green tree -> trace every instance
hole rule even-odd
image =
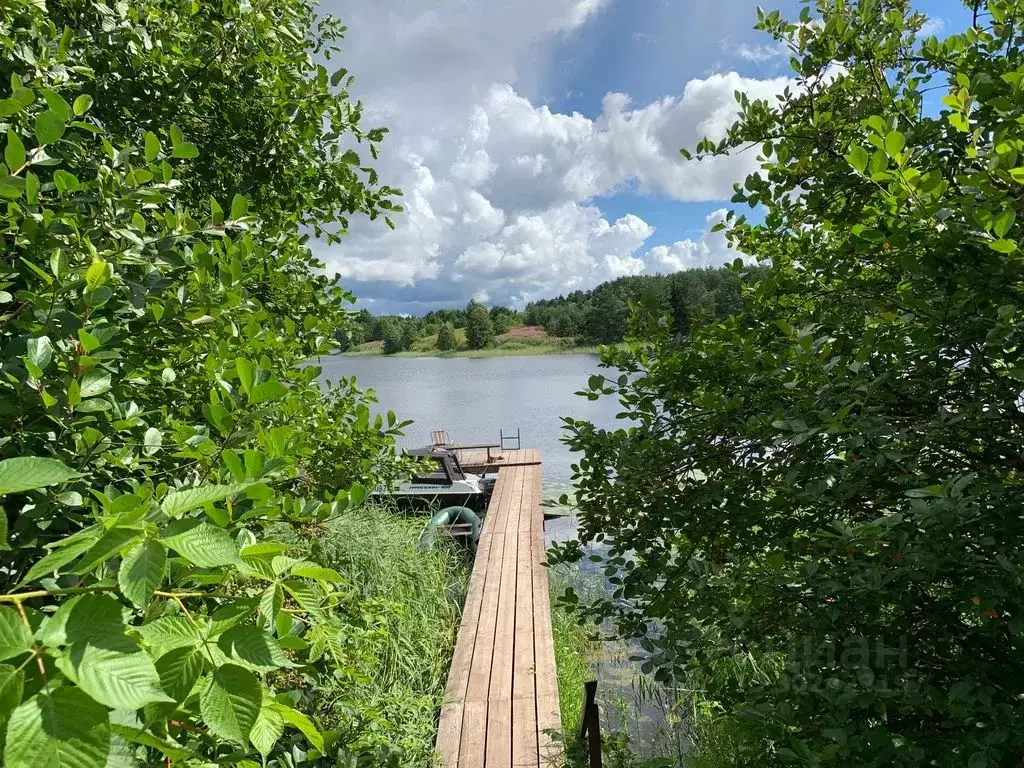
[[[396,319],[391,317],[386,317],[381,320],[379,330],[383,343],[383,350],[384,354],[393,354],[404,350],[404,346],[403,331],[402,327]]]
[[[351,701],[345,687],[372,654],[379,602],[362,600],[338,573],[305,557],[312,534],[398,472],[393,439],[402,429],[394,415],[372,417],[370,400],[348,380],[322,390],[313,358],[330,353],[336,333],[349,330],[351,297],[326,276],[306,245],[309,232],[344,230],[348,216],[386,217],[395,207],[371,170],[337,144],[365,145],[372,156],[382,132],[361,129],[358,108],[342,90],[348,76],[319,64],[335,54],[341,27],[303,0],[175,4],[148,0],[117,4],[13,0],[0,7],[0,139],[4,163],[0,172],[0,514],[0,745],[7,768],[97,768],[117,764],[279,765],[329,750],[328,762],[362,759],[390,729],[379,703]],[[309,717],[328,688],[334,710],[323,720]]]
[[[482,349],[492,344],[494,337],[494,327],[489,312],[485,306],[472,300],[467,308],[467,324],[466,328],[467,344],[470,349]]]
[[[495,334],[500,335],[506,333],[521,324],[522,320],[520,315],[513,310],[506,307],[499,306],[490,308],[490,314]]]
[[[629,308],[627,298],[610,286],[606,286],[604,290],[596,292],[592,304],[586,312],[584,322],[585,335],[592,341],[608,344],[620,341],[624,338],[628,327]]]
[[[661,679],[686,679],[705,690],[736,736],[734,762],[746,765],[1017,766],[1024,746],[1024,589],[1024,475],[1021,471],[1024,371],[1021,201],[1024,197],[1024,6],[1012,0],[974,2],[972,27],[944,38],[915,39],[925,19],[900,0],[820,1],[792,24],[775,13],[761,13],[758,26],[792,50],[796,81],[776,102],[740,97],[741,116],[724,141],[701,143],[701,156],[757,147],[762,168],[737,188],[734,201],[766,209],[761,224],[730,216],[729,238],[736,248],[767,265],[746,290],[736,316],[693,331],[679,344],[664,325],[650,321],[628,349],[607,351],[604,363],[626,375],[591,380],[591,397],[615,394],[632,425],[614,432],[570,421],[568,444],[584,454],[575,478],[582,542],[600,541],[616,573],[613,596],[583,606],[595,620],[611,619],[625,635],[644,635],[653,621],[664,630],[643,640],[648,666]],[[554,560],[579,559],[579,544],[560,546]],[[942,108],[928,107],[924,93],[940,88]]]
[[[450,322],[442,322],[438,333],[437,344],[438,349],[442,351],[450,351],[455,349],[457,345],[457,341],[454,328]]]
[[[423,334],[419,321],[413,318],[408,318],[403,322],[402,327],[401,343],[403,351],[411,349],[414,343],[421,338]]]
[[[574,337],[580,333],[580,316],[575,304],[560,307],[552,311],[550,318],[545,328],[551,336],[566,338]]]

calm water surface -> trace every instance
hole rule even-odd
[[[598,371],[598,357],[590,355],[480,358],[403,358],[335,356],[320,359],[326,380],[355,376],[361,385],[375,390],[382,411],[392,410],[401,418],[415,421],[406,430],[403,447],[417,447],[429,444],[431,430],[446,429],[454,443],[498,443],[500,428],[507,434],[520,431],[523,446],[541,449],[544,478],[548,490],[569,486],[573,456],[561,441],[563,416],[585,419],[605,428],[616,425],[617,402],[609,397],[593,402],[573,394],[586,387],[588,376]]]

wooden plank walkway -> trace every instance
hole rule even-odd
[[[483,471],[496,472],[502,468],[523,465],[539,465],[541,461],[540,451],[536,449],[503,449],[491,448],[489,459],[487,449],[454,449],[460,463],[467,472],[479,472]]]
[[[561,750],[546,731],[561,729],[552,635],[547,573],[542,564],[545,552],[542,514],[540,505],[541,469],[539,463],[514,463],[500,468],[494,492],[490,501],[470,581],[440,719],[437,747],[443,768],[545,768],[559,765]]]

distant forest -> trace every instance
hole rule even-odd
[[[603,344],[621,342],[627,335],[630,303],[638,303],[669,315],[677,333],[686,335],[691,327],[715,321],[737,310],[741,301],[739,283],[735,274],[724,268],[691,269],[669,275],[621,277],[585,291],[575,291],[565,296],[531,302],[521,311],[502,306],[488,307],[473,301],[464,309],[447,309],[432,311],[420,317],[390,315],[376,316],[365,310],[360,311],[348,336],[338,339],[344,352],[369,342],[383,341],[385,354],[411,349],[418,340],[437,335],[440,350],[455,348],[455,329],[464,329],[469,348],[485,348],[497,337],[521,326],[539,326],[551,337],[575,339],[578,344]]]

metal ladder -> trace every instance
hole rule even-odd
[[[506,435],[501,427],[499,427],[500,443],[501,450],[519,450],[521,447],[521,440],[520,429],[517,427],[515,434],[511,434]],[[515,444],[511,445],[514,440]]]

